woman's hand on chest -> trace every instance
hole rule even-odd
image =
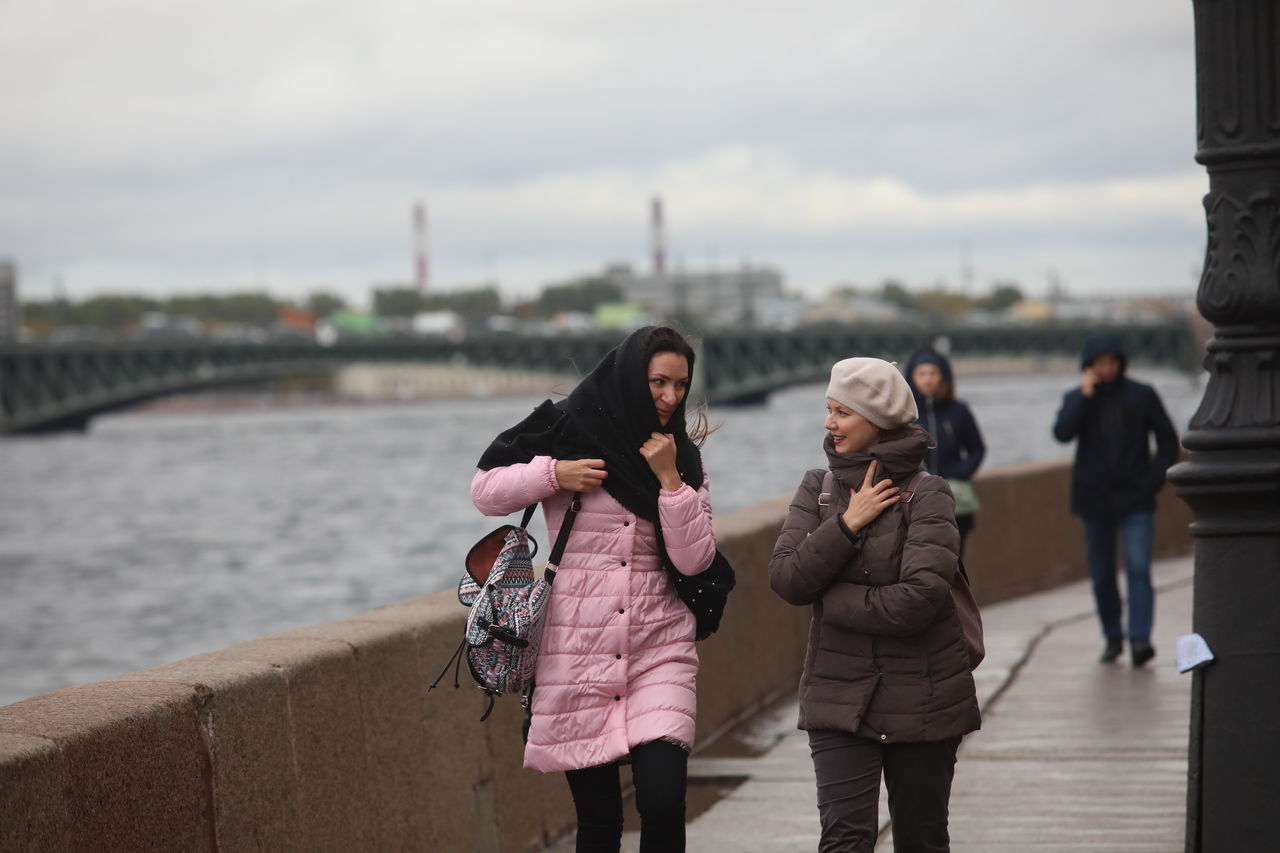
[[[851,492],[847,506],[841,516],[850,530],[856,533],[869,525],[887,509],[899,501],[898,494],[899,490],[888,477],[875,483],[877,460],[872,460],[868,466],[866,475],[860,489]]]

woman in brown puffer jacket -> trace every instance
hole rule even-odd
[[[882,772],[888,791],[895,849],[899,853],[931,853],[950,850],[946,814],[960,737],[981,725],[974,683],[950,589],[958,580],[958,533],[951,494],[943,478],[927,477],[910,496],[900,491],[918,470],[931,442],[928,432],[913,424],[918,414],[908,384],[893,364],[872,358],[850,358],[835,364],[828,389],[825,448],[835,481],[829,495],[823,494],[824,469],[807,472],[794,498],[770,563],[772,589],[792,605],[812,605],[813,615],[800,690],[800,728],[808,731],[816,773],[822,836],[819,851],[872,851],[877,834],[879,785]],[[897,503],[911,500],[909,529]]]

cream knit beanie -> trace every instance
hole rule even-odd
[[[893,363],[873,358],[858,357],[841,360],[833,366],[826,396],[862,416],[879,428],[888,430],[911,424],[917,419],[918,410],[908,383]]]

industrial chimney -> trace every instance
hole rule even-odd
[[[17,270],[15,262],[5,259],[0,259],[0,342],[12,342],[17,340],[22,325],[20,304],[17,292]]]
[[[653,274],[657,278],[663,276],[665,272],[665,243],[663,219],[663,208],[661,198],[655,196],[651,203],[651,230]]]
[[[429,282],[429,272],[427,250],[427,219],[426,208],[420,200],[414,203],[412,216],[415,260],[414,279],[417,290],[421,295],[426,292]]]

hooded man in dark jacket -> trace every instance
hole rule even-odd
[[[1153,539],[1155,497],[1178,453],[1178,437],[1154,388],[1126,377],[1127,360],[1118,336],[1106,331],[1088,336],[1082,350],[1080,387],[1066,392],[1052,432],[1060,442],[1078,441],[1072,475],[1071,510],[1083,520],[1088,563],[1099,620],[1107,642],[1100,661],[1113,663],[1123,651],[1121,604],[1116,576],[1116,541],[1118,535],[1124,555],[1129,609],[1128,632],[1133,666],[1142,666],[1156,654],[1149,638],[1154,616],[1154,596],[1150,574]],[[1156,444],[1154,459],[1150,453],[1149,436],[1154,436]]]

